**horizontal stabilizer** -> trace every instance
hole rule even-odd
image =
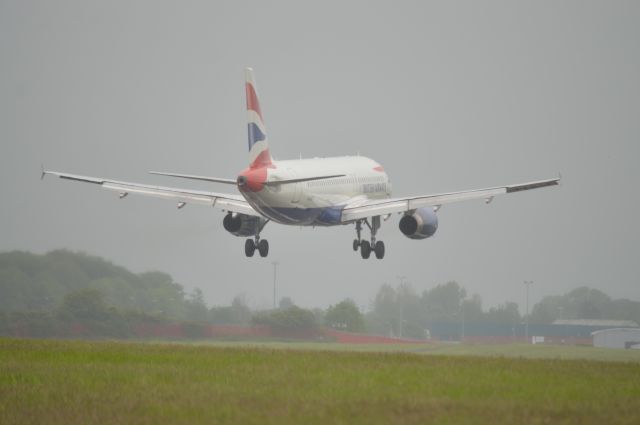
[[[211,182],[227,184],[231,184],[235,185],[237,180],[220,178],[193,175],[170,173],[153,171],[149,171],[150,174],[166,176],[182,178],[196,180]]]
[[[283,184],[287,184],[304,182],[321,180],[342,177],[347,176],[343,174],[338,175],[318,176],[314,177],[300,178],[284,180],[276,180],[268,181],[263,184],[266,186],[274,186]]]
[[[219,183],[237,185],[237,180],[212,177],[182,174],[170,173],[153,171],[149,171],[150,174],[174,177],[196,180]],[[316,176],[314,177],[300,178],[281,180],[276,180],[268,181],[263,184],[266,186],[275,186],[279,185],[297,183],[320,180],[342,177],[345,177],[343,173],[338,175]]]

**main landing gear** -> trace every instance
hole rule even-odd
[[[260,238],[260,232],[264,227],[268,221],[261,226],[256,234],[253,239],[250,238],[245,240],[245,255],[252,258],[256,250],[259,252],[260,256],[264,258],[268,256],[269,248],[269,244],[267,240]]]
[[[371,218],[371,225],[367,219],[356,221],[356,227],[357,239],[354,239],[353,244],[353,250],[357,251],[359,248],[363,259],[369,259],[372,251],[373,251],[377,259],[381,259],[384,258],[385,252],[385,246],[383,241],[376,241],[376,234],[381,225],[380,220],[380,216],[376,216]],[[369,228],[371,232],[371,241],[361,240],[362,225],[363,221]]]
[[[259,236],[254,239],[247,239],[245,242],[245,253],[247,257],[252,257],[257,249],[261,257],[267,257],[269,250],[269,242],[265,239],[259,239]]]

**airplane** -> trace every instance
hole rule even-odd
[[[240,194],[233,194],[167,187],[84,176],[42,169],[42,178],[49,174],[64,179],[94,184],[119,193],[120,200],[134,193],[176,201],[179,210],[188,204],[202,205],[221,210],[226,213],[222,222],[224,229],[236,237],[245,237],[245,256],[253,257],[256,249],[262,258],[269,254],[269,242],[260,235],[269,222],[297,226],[332,226],[355,225],[356,237],[351,245],[354,251],[360,251],[362,259],[369,259],[372,253],[380,260],[385,256],[385,243],[375,237],[383,222],[393,214],[400,214],[399,229],[408,239],[421,240],[434,236],[438,227],[437,211],[445,204],[483,198],[488,205],[496,196],[556,185],[560,183],[560,177],[504,186],[447,193],[391,198],[391,182],[382,165],[372,159],[361,156],[351,156],[275,161],[270,154],[267,134],[252,68],[245,68],[245,81],[248,134],[249,166],[232,179],[168,172],[149,171],[150,174],[235,186]],[[365,225],[369,230],[369,239],[365,239],[362,234]]]

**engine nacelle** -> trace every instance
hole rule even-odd
[[[437,215],[431,207],[423,207],[415,210],[411,213],[406,213],[399,222],[400,231],[406,236],[411,239],[425,239],[434,235],[438,226],[438,222]]]
[[[264,218],[258,217],[237,213],[233,213],[229,212],[225,217],[223,221],[223,228],[235,236],[244,237],[255,236],[263,227],[266,221]]]

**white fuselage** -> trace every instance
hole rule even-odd
[[[248,188],[240,188],[242,194],[252,207],[268,218],[281,224],[298,225],[322,225],[327,226],[341,224],[341,212],[345,205],[357,205],[359,200],[390,198],[391,186],[388,176],[377,162],[365,157],[353,156],[348,157],[321,158],[278,161],[274,161],[272,167],[266,168],[266,177],[263,172],[261,177],[252,176],[251,178],[269,182],[334,175],[345,175],[341,177],[295,183]]]

